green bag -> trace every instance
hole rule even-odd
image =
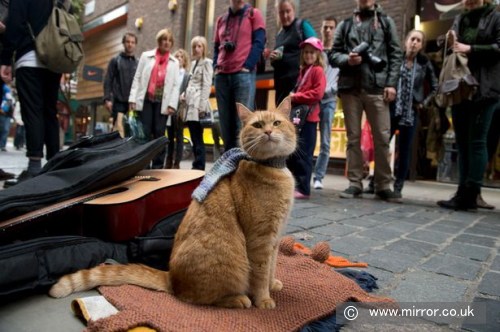
[[[137,112],[133,111],[134,110],[129,110],[128,114],[123,116],[123,125],[125,132],[125,137],[132,137],[139,143],[145,143],[148,141],[146,137],[142,123],[138,117]]]
[[[71,73],[75,71],[83,58],[83,47],[82,43],[84,39],[80,26],[76,17],[68,12],[70,5],[70,0],[65,0],[63,8],[58,8],[57,4],[57,0],[55,0],[53,9],[47,24],[37,36],[34,36],[32,29],[28,22],[28,27],[32,37],[36,45],[36,52],[41,62],[50,70],[57,73]]]

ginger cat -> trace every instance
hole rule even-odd
[[[241,104],[236,105],[243,125],[240,135],[240,145],[247,158],[241,160],[232,174],[221,178],[201,203],[193,199],[176,235],[168,272],[158,270],[139,264],[101,266],[64,276],[51,289],[49,294],[54,297],[63,297],[75,292],[89,289],[102,285],[132,284],[155,290],[168,292],[185,302],[203,305],[211,305],[229,308],[249,308],[252,304],[259,308],[271,309],[277,306],[270,295],[270,291],[280,291],[284,285],[274,277],[280,232],[291,210],[293,201],[294,179],[285,164],[286,159],[296,149],[296,131],[294,125],[288,120],[291,107],[290,99],[286,98],[274,111],[250,111]]]

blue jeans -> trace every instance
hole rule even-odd
[[[255,88],[256,75],[254,70],[253,72],[241,72],[229,74],[217,74],[215,77],[215,86],[216,94],[222,138],[224,142],[225,151],[238,146],[238,135],[241,128],[241,124],[236,109],[236,103],[241,103],[251,110],[254,110]]]
[[[11,118],[5,115],[0,115],[0,148],[5,148],[6,146],[8,135],[10,130],[11,122]]]
[[[313,156],[316,143],[316,132],[317,124],[314,122],[310,122],[306,121],[298,137],[297,150],[291,155],[287,161],[287,166],[295,178],[295,189],[305,195],[310,195],[310,185],[313,168]]]
[[[319,124],[320,130],[320,150],[315,166],[315,171],[314,180],[317,180],[321,181],[324,177],[326,173],[327,167],[329,162],[330,152],[331,132],[332,126],[336,105],[336,100],[325,103],[320,103],[320,120]]]

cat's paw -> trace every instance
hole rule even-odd
[[[241,309],[250,308],[252,304],[252,303],[249,297],[245,295],[238,295],[236,296],[232,296],[222,299],[215,303],[216,306],[227,308],[234,308]]]
[[[263,298],[265,299],[257,300],[255,302],[255,306],[260,309],[274,309],[276,306],[275,301],[271,298]]]
[[[274,279],[274,280],[271,284],[270,291],[281,291],[283,287],[283,283],[279,280],[278,279]]]

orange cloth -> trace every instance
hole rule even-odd
[[[335,268],[356,267],[368,267],[368,264],[363,262],[352,262],[347,259],[343,257],[329,255],[327,259],[323,263]],[[293,247],[294,247],[295,251],[309,256],[312,254],[312,250],[300,243],[296,242]]]

